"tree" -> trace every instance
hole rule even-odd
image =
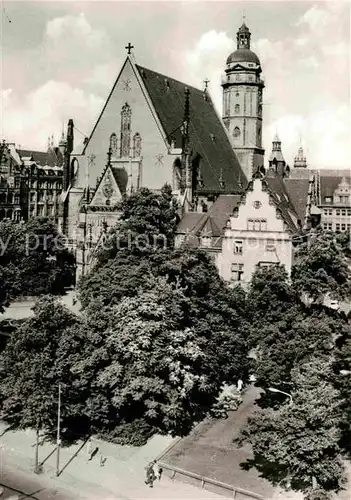
[[[301,244],[297,249],[295,255],[295,263],[292,268],[291,278],[293,286],[298,294],[305,294],[315,302],[323,302],[325,295],[329,294],[334,298],[342,299],[350,296],[351,286],[350,275],[343,250],[336,238],[332,233],[322,233],[324,232],[311,235],[306,243]]]
[[[9,339],[4,350],[0,356],[0,364],[2,368],[2,376],[0,382],[0,393],[1,415],[4,420],[18,428],[29,428],[42,429],[52,433],[56,428],[58,382],[62,383],[62,397],[65,403],[62,409],[62,416],[63,428],[66,424],[67,419],[71,426],[74,417],[80,420],[84,412],[75,386],[76,382],[70,371],[70,366],[68,361],[72,360],[72,356],[79,356],[82,349],[86,342],[86,338],[82,338],[79,345],[76,340],[78,335],[72,335],[77,331],[78,318],[52,297],[46,296],[37,302],[34,308],[34,317],[24,322]],[[75,349],[71,348],[75,342]]]
[[[305,492],[307,498],[316,499],[318,490],[329,492],[340,490],[344,479],[344,471],[339,444],[341,411],[340,406],[340,395],[330,382],[332,375],[329,359],[320,358],[316,360],[312,360],[292,370],[292,404],[283,404],[277,411],[271,408],[258,410],[251,419],[249,418],[248,427],[243,433],[241,440],[250,442],[253,448],[254,458],[246,465],[255,467],[271,482],[291,490]]]
[[[166,248],[170,249],[174,247],[174,236],[176,227],[179,219],[177,214],[178,208],[177,202],[172,195],[172,191],[170,185],[166,185],[162,188],[160,193],[155,193],[147,188],[141,188],[135,193],[123,200],[118,207],[121,213],[120,218],[115,227],[110,230],[97,256],[97,267],[106,264],[109,259],[114,259],[120,251],[135,255],[139,257],[144,256],[160,248]]]
[[[74,273],[74,257],[65,249],[64,242],[53,221],[43,218],[36,218],[24,223],[0,222],[0,240],[1,244],[0,269],[3,281],[6,285],[6,297],[10,300],[21,295],[39,295],[48,293],[57,294],[63,294],[66,286],[72,285]]]
[[[91,333],[91,355],[85,360],[81,360],[74,369],[75,372],[90,374],[90,383],[95,396],[87,403],[86,414],[90,417],[92,428],[110,439],[126,440],[130,443],[141,444],[154,433],[170,433],[174,435],[186,435],[190,430],[194,423],[204,418],[219,392],[221,385],[221,360],[215,356],[209,343],[189,327],[185,326],[189,300],[180,284],[169,283],[165,278],[149,276],[146,290],[141,290],[136,297],[125,297],[116,305],[109,307],[109,320],[104,331]]]

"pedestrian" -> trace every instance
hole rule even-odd
[[[106,461],[106,456],[105,458],[101,452],[100,451],[100,456],[99,463],[100,467],[103,467]]]
[[[163,471],[162,469],[156,461],[154,463],[153,469],[156,480],[157,478],[159,481],[161,480],[161,476]]]
[[[154,462],[149,463],[147,467],[146,468],[146,477],[145,484],[147,484],[151,489],[153,486],[153,484],[156,478],[154,471],[154,466],[156,461],[152,461]]]
[[[87,443],[87,450],[88,460],[89,462],[92,458],[92,451],[93,453],[92,444],[92,439],[90,436]]]

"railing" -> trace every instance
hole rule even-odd
[[[250,492],[242,489],[238,487],[221,482],[214,479],[208,478],[192,472],[184,470],[168,464],[166,464],[161,461],[157,463],[162,469],[171,472],[171,479],[174,479],[177,473],[178,474],[201,482],[201,487],[204,488],[206,484],[209,484],[225,490],[232,493],[232,498],[237,498],[237,493],[247,497],[247,498],[257,500],[264,500],[264,497],[256,493]]]

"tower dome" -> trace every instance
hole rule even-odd
[[[250,44],[251,34],[248,28],[244,22],[238,30],[237,35],[237,50],[230,54],[226,61],[227,65],[231,65],[234,63],[253,63],[260,66],[260,61],[258,57],[250,48]]]

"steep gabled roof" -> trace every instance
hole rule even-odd
[[[294,220],[294,216],[301,221],[301,224],[303,224],[304,218],[304,213],[302,219],[300,219],[290,198],[283,179],[278,175],[269,175],[264,179],[269,189],[269,191],[277,207],[280,211],[283,218],[292,232],[295,232],[298,228]],[[306,197],[305,207],[307,202],[307,195]]]
[[[287,192],[290,200],[298,219],[303,223],[306,213],[306,207],[308,199],[309,187],[309,178],[301,179],[292,179],[288,178],[283,180]]]
[[[41,166],[45,166],[47,165],[53,167],[62,165],[63,159],[61,152],[58,148],[55,148],[45,152],[41,151],[36,151],[20,149],[16,150],[21,158],[25,157],[30,158],[36,163]]]
[[[174,139],[176,147],[181,148],[181,136],[180,127],[182,123],[184,111],[185,91],[187,87],[190,91],[190,124],[189,128],[190,146],[193,152],[193,157],[199,155],[201,170],[204,182],[204,191],[221,191],[220,178],[222,172],[226,192],[241,191],[239,184],[240,180],[245,182],[245,175],[233,150],[223,124],[218,116],[208,93],[138,65],[136,65],[163,128],[169,140]]]
[[[235,207],[237,207],[241,197],[240,195],[220,195],[214,203],[206,213],[199,213],[193,212],[185,213],[178,225],[177,230],[177,234],[185,234],[187,245],[193,247],[197,247],[199,244],[201,235],[207,235],[215,238],[215,248],[221,247],[221,237],[223,234],[223,229],[225,226],[228,219],[233,212]]]

